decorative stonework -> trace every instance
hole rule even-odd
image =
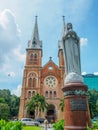
[[[71,90],[64,92],[64,96],[76,95],[81,96],[87,96],[87,92],[83,90]]]
[[[70,73],[66,76],[65,83],[80,82],[83,82],[83,80],[82,76],[74,72],[72,72]]]
[[[53,88],[56,87],[58,82],[57,81],[56,77],[55,77],[51,75],[52,76],[47,76],[44,81],[45,86],[49,88]]]
[[[36,72],[30,72],[28,75],[28,77],[33,78],[37,78],[37,76]]]

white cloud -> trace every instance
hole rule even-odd
[[[86,38],[80,38],[80,45],[83,46],[87,45],[88,43],[88,39]]]
[[[82,75],[86,75],[88,73],[86,72],[82,72]]]
[[[10,11],[12,10],[6,9],[0,13],[0,62],[1,60],[0,64],[3,64],[6,59],[9,59],[9,56],[10,54],[13,55],[12,52],[12,50],[18,46],[20,41],[19,42],[20,36],[20,28],[19,30],[18,26],[15,21],[15,17],[13,13]]]
[[[0,72],[4,72],[5,70],[9,70],[9,65],[7,64],[3,64],[3,65],[0,70]]]
[[[98,75],[98,72],[94,72],[94,75]]]
[[[19,97],[21,96],[21,87],[22,89],[21,85],[18,85],[16,89],[12,90],[11,94],[14,94]]]
[[[13,51],[13,53],[14,53],[17,60],[18,61],[24,62],[26,57],[26,54],[22,54],[21,52],[21,48],[19,46],[17,49],[16,47]]]

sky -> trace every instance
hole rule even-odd
[[[35,17],[37,14],[38,18],[38,24],[40,40],[42,40],[43,46],[43,60],[42,65],[46,64],[49,60],[50,55],[51,56],[54,62],[58,65],[58,41],[61,40],[62,28],[62,17],[64,14],[66,23],[71,22],[73,25],[73,30],[77,33],[80,38],[81,50],[81,64],[82,74],[93,73],[98,76],[98,35],[98,0],[43,0],[0,0],[0,55],[0,89],[10,89],[12,94],[17,94],[15,95],[20,96],[21,89],[23,76],[23,72],[25,64],[26,48],[27,48],[28,40],[30,40],[32,36],[35,21]]]

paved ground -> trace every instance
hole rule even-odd
[[[49,124],[49,127],[48,125],[47,130],[54,130],[51,124]],[[42,128],[44,129],[41,130],[45,130],[44,124],[42,124]]]

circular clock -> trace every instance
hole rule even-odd
[[[57,81],[56,77],[52,76],[48,76],[46,77],[44,83],[45,81],[45,86],[49,87],[50,88],[56,87],[57,85]]]

